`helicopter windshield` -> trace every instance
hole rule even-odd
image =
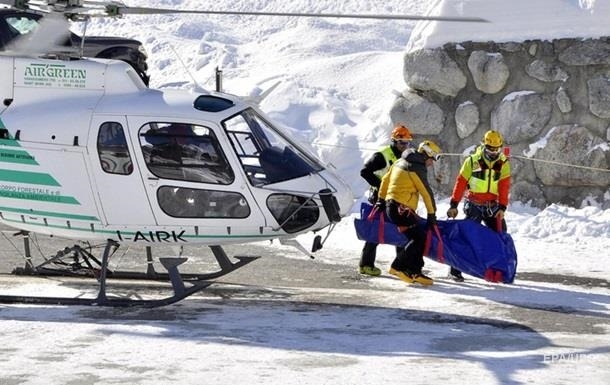
[[[224,127],[238,156],[246,174],[251,184],[257,186],[275,183],[300,177],[319,171],[323,169],[316,159],[308,155],[305,151],[301,151],[287,136],[262,118],[253,109],[247,109],[223,122]]]

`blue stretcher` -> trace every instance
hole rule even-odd
[[[516,274],[517,262],[517,255],[512,238],[508,233],[498,233],[472,220],[438,220],[438,231],[429,231],[425,256],[434,260],[454,267],[467,274],[493,282],[512,283]],[[358,239],[371,242],[401,246],[405,246],[409,241],[407,237],[399,231],[397,226],[390,221],[385,213],[376,212],[371,204],[362,202],[360,214],[360,218],[355,220],[355,226]],[[420,226],[426,227],[426,220],[422,218],[420,222]]]

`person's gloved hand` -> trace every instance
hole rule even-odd
[[[456,218],[458,214],[458,209],[454,207],[452,207],[448,209],[447,213],[447,217],[450,218]]]
[[[379,199],[375,204],[375,208],[376,208],[380,211],[385,211],[386,207],[386,204],[385,200],[381,199]]]
[[[427,227],[430,228],[431,228],[437,224],[436,214],[428,214],[427,217]]]
[[[502,205],[499,205],[499,209],[497,211],[495,215],[495,217],[500,219],[500,220],[504,218],[504,215],[506,210],[506,206]]]

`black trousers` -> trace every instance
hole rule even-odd
[[[477,205],[467,200],[464,205],[464,209],[467,219],[473,220],[479,223],[483,222],[489,228],[497,232],[507,232],[507,227],[504,218],[499,222],[495,216],[500,207],[495,202],[488,205]]]
[[[374,266],[376,259],[376,251],[378,244],[371,242],[365,242],[364,246],[362,250],[361,257],[359,265],[360,267],[365,266]],[[404,253],[404,248],[400,247],[396,247],[396,254],[397,258],[401,253]]]
[[[404,251],[401,255],[397,255],[396,259],[392,262],[392,268],[402,271],[408,270],[408,272],[420,274],[424,264],[423,254],[425,246],[426,236],[425,229],[419,226],[420,217],[412,210],[404,207],[393,201],[389,201],[386,208],[386,212],[390,220],[396,225],[404,227],[403,233],[410,239],[409,243],[405,246]]]

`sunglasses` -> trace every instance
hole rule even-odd
[[[400,144],[406,146],[410,146],[412,142],[413,141],[407,140],[395,140],[395,143]]]

